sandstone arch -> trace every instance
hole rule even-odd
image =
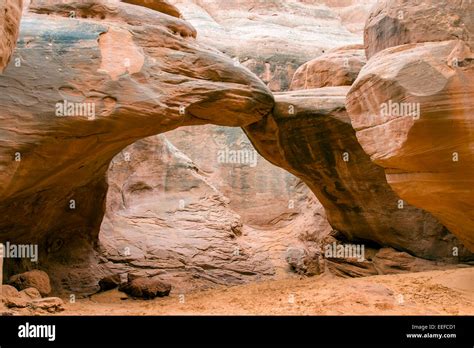
[[[415,208],[396,215],[396,195],[387,188],[378,168],[369,165],[365,154],[357,148],[365,168],[355,168],[357,181],[350,170],[335,167],[337,161],[330,147],[331,140],[341,145],[357,146],[344,106],[347,88],[326,89],[300,94],[278,95],[277,107],[267,87],[251,73],[221,53],[196,41],[196,30],[168,6],[163,7],[166,13],[129,4],[94,1],[56,4],[52,1],[32,1],[29,14],[24,18],[17,54],[21,62],[21,67],[11,66],[0,78],[1,133],[0,154],[0,210],[5,217],[0,223],[0,236],[15,242],[39,243],[43,255],[41,267],[48,268],[58,275],[54,280],[57,287],[65,286],[71,291],[83,292],[97,280],[93,277],[97,267],[96,241],[104,211],[104,203],[107,187],[105,178],[108,165],[114,156],[126,146],[142,138],[188,125],[212,124],[245,128],[262,154],[278,165],[306,179],[329,210],[334,208],[332,223],[351,239],[366,240],[397,247],[425,257],[444,257],[456,241],[434,218]],[[320,169],[303,161],[315,158],[295,158],[298,134],[284,131],[298,128],[298,121],[308,117],[316,121],[313,127],[321,127],[329,132],[319,149],[327,150],[327,159]],[[361,208],[366,198],[359,188],[352,191],[354,181],[368,183],[374,171],[378,181],[374,193],[380,188],[382,195],[388,195],[389,210],[372,202],[367,215]],[[284,110],[288,105],[288,98],[297,100],[296,127],[289,122],[278,130],[273,121],[287,122]],[[342,176],[342,189],[339,181],[325,185],[319,169],[327,179],[336,174]],[[309,152],[314,150],[313,136],[305,133],[303,138]],[[321,100],[321,92],[326,99],[324,104],[307,108],[306,101]],[[423,229],[424,220],[435,227],[427,233]],[[8,270],[13,273],[26,265],[14,264]],[[405,218],[417,220],[412,224],[396,224]],[[62,273],[72,274],[67,280],[60,278]],[[416,226],[416,233],[410,236],[412,226]],[[414,245],[420,235],[423,242]]]
[[[243,126],[257,121],[272,109],[273,98],[263,83],[247,70],[234,65],[233,61],[219,52],[195,42],[195,29],[183,20],[150,9],[122,3],[107,4],[97,1],[56,4],[46,1],[32,1],[28,15],[23,18],[21,35],[16,53],[21,60],[21,67],[10,66],[0,78],[1,130],[0,173],[0,209],[4,217],[0,224],[0,233],[3,239],[39,244],[43,265],[54,263],[59,269],[62,263],[75,264],[88,263],[94,256],[93,248],[104,211],[104,201],[107,188],[105,177],[109,162],[122,149],[138,139],[170,130],[180,126],[211,123],[232,126]],[[72,113],[56,114],[58,104],[73,105]],[[124,38],[121,46],[114,46],[114,40],[106,40],[109,35]],[[94,115],[86,113],[82,107],[94,105]],[[8,270],[13,273],[23,265],[12,265]],[[70,17],[71,8],[75,8],[74,19]]]

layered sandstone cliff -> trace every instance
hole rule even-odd
[[[306,62],[332,49],[340,46],[361,43],[361,35],[350,30],[360,26],[365,20],[369,7],[373,0],[340,2],[336,0],[316,1],[293,1],[281,0],[271,1],[249,0],[215,0],[211,1],[191,0],[172,0],[174,4],[180,9],[184,17],[196,27],[199,33],[198,40],[217,48],[234,59],[236,63],[244,65],[257,75],[273,91],[283,91],[288,90],[293,75],[297,68]],[[360,15],[355,17],[344,16],[341,12],[354,10],[357,6]]]

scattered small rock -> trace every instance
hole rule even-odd
[[[19,291],[15,288],[9,285],[2,285],[2,297],[4,304],[7,308],[23,308],[27,306],[27,301],[25,297],[21,295]]]
[[[168,296],[171,290],[171,285],[163,282],[162,280],[155,276],[150,278],[137,278],[130,281],[120,286],[119,290],[124,292],[133,297],[141,298],[146,299],[152,299],[156,297],[161,297]]]
[[[117,287],[121,284],[121,279],[119,274],[115,274],[113,275],[107,276],[100,280],[99,283],[100,291],[105,291],[113,289]]]
[[[12,296],[8,297],[4,297],[4,303],[7,308],[23,308],[27,307],[28,303],[26,299],[22,297],[19,297]]]
[[[46,298],[36,299],[31,301],[28,305],[31,309],[36,310],[44,310],[50,313],[54,313],[56,312],[63,311],[64,309],[64,303],[60,298],[54,297],[48,297]]]
[[[7,283],[19,290],[23,290],[31,287],[35,288],[39,291],[42,296],[48,295],[51,291],[50,279],[47,273],[43,271],[37,270],[34,270],[12,276]]]
[[[2,296],[5,297],[9,297],[13,296],[16,297],[20,296],[19,293],[19,291],[14,287],[10,285],[2,285]]]
[[[30,287],[31,288],[27,288],[19,292],[20,296],[25,297],[23,298],[33,300],[35,299],[39,299],[42,297],[40,293],[36,288]]]
[[[33,287],[29,287],[23,290],[19,291],[14,287],[9,285],[2,285],[2,297],[5,307],[10,308],[29,308],[33,310],[44,310],[50,313],[53,313],[64,310],[63,302],[60,298],[54,297],[42,298],[39,290]],[[2,315],[6,315],[3,312]]]

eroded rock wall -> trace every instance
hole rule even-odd
[[[273,91],[283,91],[288,90],[294,73],[298,67],[334,48],[345,45],[362,43],[360,33],[351,31],[353,23],[363,23],[368,12],[367,4],[374,1],[353,2],[321,1],[292,1],[282,0],[270,1],[248,0],[215,0],[211,1],[191,0],[172,0],[173,4],[180,9],[184,17],[199,30],[198,40],[215,47],[252,71]],[[361,4],[364,5],[359,16],[343,20],[338,11],[350,10]]]
[[[431,213],[454,234],[472,251],[474,247],[474,180],[473,131],[474,127],[472,99],[474,92],[474,53],[472,49],[474,26],[474,3],[467,1],[402,1],[391,0],[380,2],[371,14],[365,30],[365,45],[369,59],[348,95],[347,108],[360,143],[373,162],[385,169],[387,181],[397,194],[407,202]]]
[[[245,127],[247,134],[261,154],[273,163],[286,169],[302,179],[311,189],[325,208],[331,226],[342,234],[349,240],[377,244],[381,246],[390,246],[427,259],[445,259],[449,262],[457,262],[459,258],[453,256],[453,248],[459,248],[463,257],[470,255],[456,239],[430,214],[403,202],[386,182],[384,170],[377,165],[373,164],[358,142],[345,107],[346,95],[350,87],[332,87],[275,94],[276,104],[273,113],[260,122]]]
[[[238,181],[233,188],[228,186],[228,178],[221,172],[214,173],[207,171],[215,159],[204,161],[208,166],[202,168],[171,143],[167,134],[141,140],[128,147],[115,157],[108,172],[109,190],[107,196],[107,208],[100,236],[100,250],[106,261],[103,265],[108,272],[124,276],[158,276],[173,285],[173,292],[183,293],[216,285],[229,285],[288,275],[289,268],[285,261],[285,254],[288,247],[303,244],[300,237],[303,233],[321,233],[331,230],[319,202],[306,202],[310,192],[303,186],[275,201],[278,195],[271,195],[271,189],[264,190],[263,182],[272,180],[268,174],[257,181],[251,178],[251,173],[263,175],[263,168],[248,168],[246,163],[222,163],[222,171],[231,171],[235,177],[249,181],[245,184]],[[245,196],[264,201],[263,197],[259,198],[258,191],[273,198],[267,206],[245,207],[245,198],[239,201],[224,194],[235,190]],[[209,141],[208,151],[212,156],[212,139],[205,139]],[[185,148],[187,154],[193,152]],[[320,215],[310,214],[317,211]]]

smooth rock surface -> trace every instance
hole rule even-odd
[[[1,237],[7,240],[39,244],[40,259],[45,270],[59,274],[53,281],[55,287],[69,287],[72,292],[96,291],[100,269],[95,267],[97,256],[93,250],[105,208],[104,202],[107,190],[105,175],[110,162],[123,148],[141,138],[171,130],[180,126],[211,123],[229,126],[243,126],[259,120],[272,109],[273,99],[264,84],[245,69],[234,65],[232,60],[213,49],[196,42],[194,28],[185,21],[144,7],[121,3],[104,3],[100,1],[52,3],[48,1],[31,1],[29,12],[23,19],[17,52],[23,57],[21,67],[11,67],[0,78],[0,113],[2,140],[0,144],[1,189],[0,209],[5,218],[0,222]],[[12,265],[6,268],[10,273],[18,273],[25,265]],[[42,216],[32,225],[31,216]],[[69,18],[71,7],[75,10],[75,18]],[[67,263],[77,265],[75,270],[68,268]],[[117,46],[116,38],[122,38],[122,43]],[[20,131],[14,131],[21,124]]]
[[[458,256],[469,257],[469,254],[455,238],[431,214],[400,201],[400,199],[387,183],[383,168],[373,164],[358,142],[345,107],[346,94],[350,87],[328,87],[319,89],[280,93],[275,95],[276,105],[272,115],[267,116],[265,120],[245,128],[247,134],[260,153],[271,162],[284,168],[298,176],[308,185],[325,208],[329,222],[333,228],[340,232],[349,240],[370,241],[381,246],[389,246],[424,258],[433,259],[443,258],[451,262],[458,262]],[[453,254],[453,248],[461,251],[457,254]]]
[[[472,100],[474,93],[474,56],[472,42],[474,3],[463,1],[414,1],[415,6],[405,8],[404,30],[391,32],[380,23],[398,10],[403,2],[385,0],[373,13],[366,32],[378,30],[386,34],[376,37],[366,36],[366,46],[371,53],[389,47],[373,56],[361,72],[348,95],[347,108],[359,142],[373,162],[385,168],[388,183],[402,199],[431,213],[454,234],[469,250],[474,251],[474,166],[473,107]]]
[[[366,62],[365,53],[362,45],[352,45],[334,49],[323,55],[304,64],[296,70],[291,83],[290,90],[300,90],[326,87],[345,86],[350,86],[356,79],[360,71]]]
[[[181,14],[178,9],[166,0],[120,0],[126,3],[132,4],[134,5],[143,6],[159,12],[167,14],[174,17],[180,18]]]

